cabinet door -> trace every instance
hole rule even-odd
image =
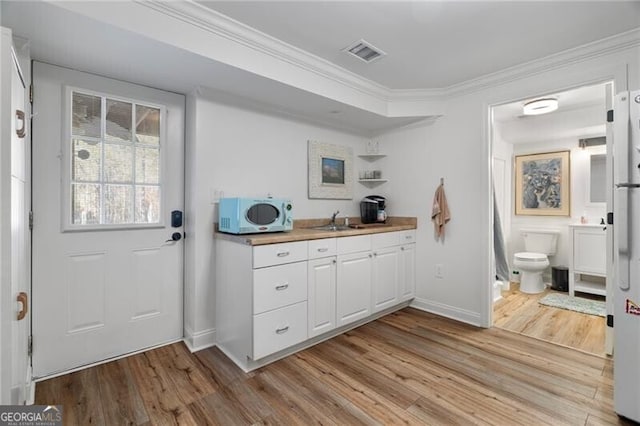
[[[372,309],[373,313],[381,311],[398,303],[399,256],[399,247],[389,247],[380,249],[374,251],[373,264],[372,291],[372,296],[373,302]]]
[[[335,328],[336,324],[336,258],[334,256],[325,258],[312,260],[308,261],[308,338],[314,337]]]
[[[606,275],[606,233],[600,228],[588,228],[586,229],[574,229],[574,256],[573,260],[574,270],[578,272],[597,274],[602,276]]]
[[[415,260],[415,244],[408,244],[400,247],[399,266],[399,283],[398,288],[399,292],[398,296],[399,298],[399,302],[409,300],[415,297],[415,267],[416,269]]]
[[[337,297],[336,301],[337,311],[337,326],[341,326],[369,316],[371,312],[371,292],[372,258],[373,256],[371,252],[360,252],[351,254],[338,256],[337,261]]]

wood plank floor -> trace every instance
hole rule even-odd
[[[413,309],[407,308],[248,374],[243,373],[215,347],[191,354],[182,343],[178,343],[39,383],[36,389],[36,404],[64,404],[65,424],[132,425],[199,424],[241,425],[248,424],[319,424],[340,425],[363,424],[402,424],[581,425],[629,424],[614,414],[612,407],[612,364],[609,360],[495,328],[480,329]]]
[[[519,285],[511,282],[510,291],[502,291],[503,298],[494,304],[494,326],[532,337],[595,354],[601,356],[605,356],[604,348],[606,320],[602,317],[541,305],[537,302],[548,293],[557,293],[566,294],[546,288],[544,292],[539,294],[527,294],[519,292]],[[590,299],[590,295],[579,295]],[[597,296],[591,297],[603,300]]]

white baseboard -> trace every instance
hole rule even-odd
[[[419,298],[414,298],[410,306],[411,307],[438,315],[476,326],[481,327],[481,317],[480,313],[470,311],[437,302]]]
[[[216,342],[216,332],[215,328],[208,329],[196,332],[194,332],[189,329],[185,327],[184,332],[184,343],[192,353],[209,347],[215,346]]]

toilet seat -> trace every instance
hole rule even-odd
[[[514,255],[514,259],[517,260],[528,262],[543,262],[548,260],[547,255],[539,253],[525,252],[521,252],[519,253],[515,253]]]

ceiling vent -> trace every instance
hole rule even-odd
[[[343,51],[356,57],[365,62],[370,63],[386,55],[385,52],[366,41],[361,39],[347,47]]]

